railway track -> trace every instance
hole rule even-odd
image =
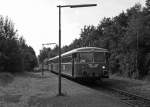
[[[82,81],[76,81],[71,78],[68,77],[64,75],[61,75],[64,77],[72,81],[74,81],[86,86],[90,87],[99,91],[102,91],[108,94],[108,93],[115,96],[115,97],[119,98],[122,102],[127,104],[131,106],[132,107],[150,107],[150,99],[144,98],[144,96],[137,95],[127,91],[116,88],[114,88],[107,86],[103,86],[106,84],[101,85],[98,83],[93,83],[95,84],[91,83],[87,83]],[[56,72],[55,74],[57,74]]]
[[[131,106],[132,107],[150,107],[150,99],[144,98],[144,96],[139,96],[141,95],[134,94],[130,92],[123,90],[110,87],[104,87],[106,86],[100,88],[103,88],[103,90],[111,92],[112,95],[113,93],[113,95],[118,97],[121,101]]]
[[[97,91],[101,91],[108,94],[118,98],[120,101],[129,105],[132,107],[150,107],[150,99],[146,98],[143,96],[138,95],[122,89],[115,88],[112,86],[105,86],[105,84],[101,85],[98,83],[92,84],[94,83],[87,84],[89,83],[79,82],[82,84],[97,90]]]

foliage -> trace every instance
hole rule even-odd
[[[142,78],[147,75],[150,70],[150,0],[146,0],[146,6],[142,8],[140,4],[136,4],[132,7],[121,13],[115,17],[111,18],[103,18],[97,26],[84,26],[84,27],[81,31],[80,37],[79,39],[75,39],[69,46],[65,46],[62,48],[62,52],[65,52],[75,48],[89,46],[93,46],[110,49],[109,50],[111,54],[109,59],[110,63],[110,69],[112,73],[118,73],[121,75],[126,76],[132,78]],[[55,50],[51,50],[48,52],[56,54],[57,53],[53,51]]]
[[[9,17],[3,18],[1,15],[0,18],[0,54],[1,52],[0,59],[0,70],[2,71],[15,72],[22,71],[22,66],[23,66],[22,64],[21,51],[18,45],[17,40],[16,31],[14,29],[14,24],[7,18]]]
[[[23,60],[24,70],[31,71],[32,71],[35,66],[37,66],[38,63],[37,60],[35,53],[32,47],[27,45],[25,42],[25,41],[22,36],[20,39],[19,37],[19,44],[21,49],[21,53]]]
[[[18,39],[18,37],[17,30],[14,29],[14,25],[11,20],[8,19],[8,17],[4,18],[5,17],[0,16],[0,72],[10,72],[12,73],[17,72],[21,72],[25,70],[23,69],[27,67],[25,61],[29,63],[30,63],[30,69],[34,67],[37,63],[36,61],[37,61],[34,51],[31,47],[28,47],[25,43],[25,42],[23,38]],[[25,58],[28,56],[29,56],[29,58]]]
[[[53,50],[50,48],[45,48],[44,46],[42,50],[40,50],[40,55],[38,57],[40,63],[41,63],[45,60],[44,59],[53,57],[57,55],[58,54],[58,50],[59,46],[58,48],[57,44]]]

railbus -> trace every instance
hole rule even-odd
[[[62,54],[61,57],[62,58],[61,63],[61,74],[69,77],[73,79],[88,80],[101,80],[103,78],[108,78],[109,76],[108,53],[109,53],[107,49],[100,48],[96,47],[83,47],[81,48],[77,48]],[[55,56],[57,57],[50,58],[48,61],[48,67],[50,71],[57,73],[59,72],[59,65],[58,60],[59,62],[59,56]]]

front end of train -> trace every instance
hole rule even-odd
[[[103,78],[109,78],[109,68],[108,57],[107,52],[90,52],[86,53],[78,53],[78,60],[77,62],[79,63],[75,64],[76,68],[75,66],[76,70],[74,71],[78,71],[76,73],[76,77],[79,78],[89,80],[101,80]]]

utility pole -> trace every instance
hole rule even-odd
[[[58,76],[59,76],[58,80],[59,78],[58,82],[59,80],[58,87],[58,95],[62,96],[60,95],[62,95],[61,88],[61,8],[66,7],[74,8],[85,7],[97,6],[97,4],[81,4],[79,5],[60,5],[56,6],[59,8],[59,71]]]
[[[41,71],[42,74],[42,78],[44,75],[44,59],[41,66],[42,68],[42,73]],[[44,45],[48,45],[57,44],[55,43],[44,43],[46,44],[42,44],[42,48],[44,49]]]

